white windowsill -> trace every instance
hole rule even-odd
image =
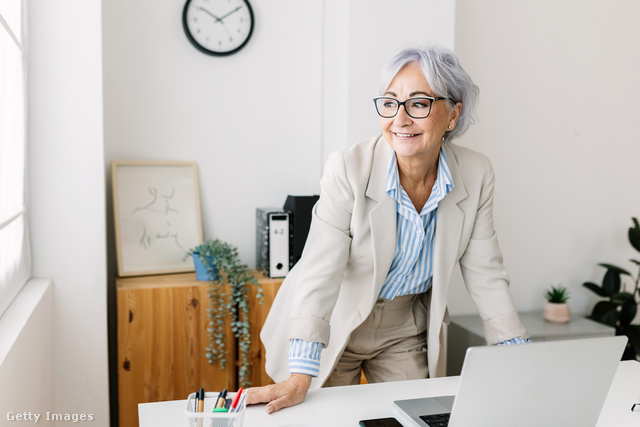
[[[7,356],[32,314],[41,302],[43,297],[52,284],[52,279],[30,279],[21,290],[2,316],[0,318],[0,366],[3,364]]]

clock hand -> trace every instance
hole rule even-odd
[[[221,21],[225,19],[225,18],[241,9],[243,7],[242,5],[237,7],[236,8],[224,15],[220,18],[219,18]]]
[[[224,19],[224,16],[223,18],[219,18],[203,7],[199,7],[199,10],[204,12],[212,17],[217,21],[215,22],[222,22],[222,19]]]

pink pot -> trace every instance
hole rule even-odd
[[[544,319],[550,322],[557,323],[565,323],[569,322],[570,318],[570,311],[569,307],[567,303],[552,303],[547,301],[544,307],[543,314]]]

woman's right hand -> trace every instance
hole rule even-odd
[[[267,415],[284,408],[296,405],[303,401],[310,387],[312,378],[310,375],[293,373],[286,381],[261,387],[250,388],[247,392],[247,404],[267,403],[266,409]]]

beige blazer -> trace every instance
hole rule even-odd
[[[289,377],[288,362],[289,340],[294,338],[323,343],[319,376],[312,381],[312,387],[320,387],[332,372],[352,333],[369,315],[382,287],[396,250],[396,201],[386,194],[386,178],[393,151],[382,135],[333,154],[329,157],[321,183],[320,199],[313,209],[311,227],[302,257],[283,282],[260,335],[266,349],[266,371],[277,383]],[[492,344],[517,337],[528,338],[528,334],[518,317],[509,290],[509,279],[503,263],[493,225],[493,203],[494,173],[486,156],[448,142],[443,145],[454,184],[452,191],[439,203],[435,239],[432,290],[423,297],[429,312],[427,332],[427,354],[430,377],[445,376],[443,323],[448,323],[446,301],[452,273],[456,264],[460,265],[466,286],[483,320],[487,343]]]

